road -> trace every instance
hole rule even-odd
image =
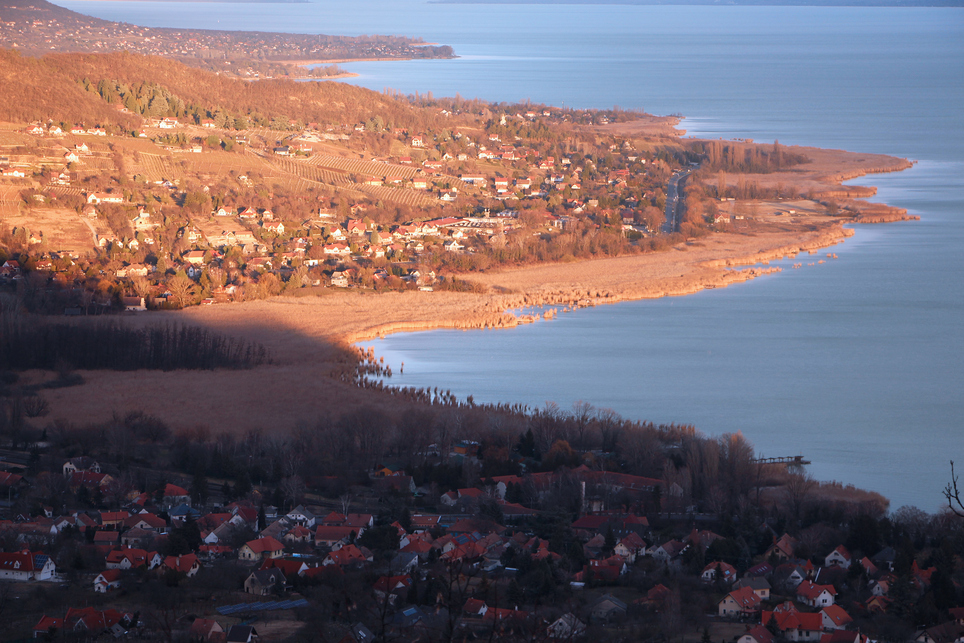
[[[663,233],[670,233],[679,232],[682,215],[682,207],[681,190],[687,178],[696,168],[688,168],[675,172],[669,181],[666,196],[665,221],[662,228]]]

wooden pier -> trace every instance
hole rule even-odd
[[[796,456],[774,457],[766,457],[754,459],[753,462],[759,464],[774,464],[797,465],[807,465],[811,464],[811,461],[807,460],[801,455]]]

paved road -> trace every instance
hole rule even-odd
[[[665,221],[662,230],[663,233],[679,232],[682,215],[682,208],[681,189],[687,178],[696,168],[688,168],[676,172],[669,181],[666,196],[666,200]]]

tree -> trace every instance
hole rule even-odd
[[[195,293],[195,284],[187,276],[183,271],[178,271],[178,273],[169,281],[167,285],[176,306],[182,308],[193,300]]]
[[[959,477],[955,474],[954,461],[950,460],[951,476],[951,481],[947,483],[943,492],[945,498],[951,511],[959,517],[964,517],[964,501],[962,501],[961,494],[958,484]]]

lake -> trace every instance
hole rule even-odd
[[[564,408],[581,399],[635,419],[693,424],[710,435],[740,431],[766,456],[806,455],[814,475],[880,491],[892,500],[892,509],[911,503],[931,512],[939,508],[951,458],[964,459],[964,62],[964,9],[577,5],[477,5],[379,1],[354,4],[348,12],[341,3],[253,4],[134,2],[61,2],[57,4],[91,15],[150,26],[200,27],[355,35],[377,33],[414,36],[455,47],[458,60],[342,64],[359,76],[348,81],[371,88],[594,108],[642,108],[652,113],[686,115],[682,125],[691,135],[773,141],[891,154],[919,161],[912,170],[857,180],[881,188],[877,199],[921,215],[921,221],[858,227],[855,236],[834,250],[840,259],[686,297],[619,304],[563,314],[554,320],[510,330],[403,334],[369,343],[395,367],[405,362],[404,376],[392,378],[397,385],[438,387],[485,402],[519,402],[538,407],[550,399]]]

